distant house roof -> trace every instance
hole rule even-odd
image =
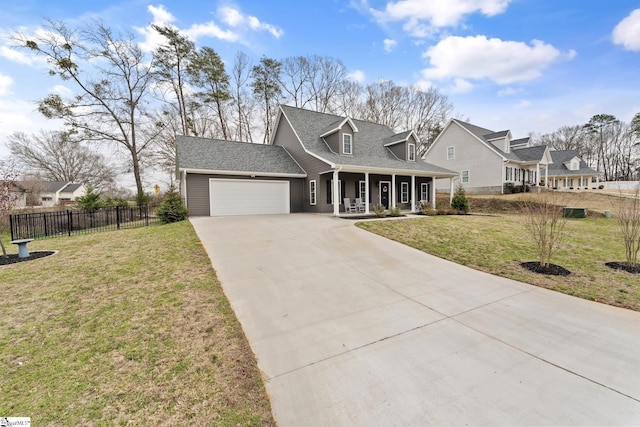
[[[541,145],[539,146],[528,147],[522,148],[514,148],[512,152],[522,161],[527,162],[539,162],[544,156],[547,149],[547,145]]]
[[[384,144],[392,142],[405,133],[397,134],[387,126],[355,119],[349,120],[358,128],[358,133],[353,142],[353,155],[345,156],[332,152],[320,136],[337,123],[341,123],[346,118],[335,115],[323,113],[287,106],[281,104],[278,120],[282,120],[282,115],[290,123],[300,142],[306,151],[333,166],[339,165],[346,168],[374,168],[420,172],[443,176],[458,176],[459,172],[454,172],[419,160],[412,162],[398,159]],[[407,136],[411,131],[406,131]]]
[[[41,192],[44,193],[55,193],[65,188],[69,183],[70,182],[64,181],[43,181],[41,184]]]
[[[68,184],[63,190],[65,192],[72,193],[79,189],[79,188],[83,186],[83,184],[71,183],[72,184]]]
[[[199,137],[177,136],[176,141],[178,168],[182,170],[193,171],[205,171],[230,174],[237,173],[305,177],[306,173],[290,155],[284,147],[278,146],[212,139]]]
[[[581,175],[597,175],[599,172],[591,168],[580,158],[580,156],[576,150],[552,150],[550,152],[553,162],[553,163],[549,165],[548,174],[550,176]],[[579,170],[571,170],[566,167],[565,163],[570,161],[576,157],[580,159]]]

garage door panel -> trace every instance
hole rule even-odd
[[[290,213],[290,195],[289,181],[210,179],[210,193],[211,215],[213,216]]]

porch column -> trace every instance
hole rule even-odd
[[[416,203],[416,191],[415,184],[416,186],[415,179],[415,175],[411,175],[411,201],[410,212],[415,213],[416,211],[415,207]]]
[[[539,180],[540,172],[540,165],[538,162],[536,165],[535,185],[536,187],[540,185],[539,184],[540,178]]]
[[[545,187],[549,188],[548,177],[548,163],[545,168]]]
[[[396,175],[392,174],[391,194],[391,202],[389,203],[390,209],[391,207],[395,208],[396,206]]]
[[[333,213],[335,216],[339,216],[339,206],[340,202],[339,200],[340,196],[339,173],[337,170],[334,170],[332,183],[333,189],[332,193],[333,195],[332,201],[333,203]]]
[[[431,204],[433,209],[435,210],[436,208],[436,177],[432,177],[431,188]]]
[[[369,205],[370,195],[369,197],[370,192],[369,179],[369,173],[365,171],[365,200],[364,198],[365,206],[365,214],[369,214],[370,212]]]

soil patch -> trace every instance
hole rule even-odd
[[[623,262],[606,262],[605,265],[610,268],[618,270],[623,270],[629,273],[636,274],[640,274],[640,263],[637,263],[633,265],[628,265],[627,263]]]
[[[567,276],[572,273],[563,267],[561,266],[549,263],[547,266],[543,266],[538,262],[522,262],[520,265],[524,268],[530,271],[535,273],[548,275],[559,276]]]
[[[19,258],[17,254],[9,254],[5,257],[0,255],[0,266],[12,264],[29,261],[37,259],[46,257],[54,254],[56,251],[34,251],[30,252],[30,256],[25,258]]]

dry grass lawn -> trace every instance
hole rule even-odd
[[[58,250],[57,254],[43,259],[0,267],[0,372],[0,416],[30,416],[34,425],[163,425],[274,426],[269,402],[252,352],[216,277],[214,270],[190,223],[185,222],[175,224],[31,242],[29,250]]]
[[[359,223],[360,227],[445,259],[483,271],[543,287],[579,297],[612,305],[640,311],[640,276],[608,268],[603,263],[611,261],[625,261],[624,245],[615,219],[607,219],[600,215],[583,219],[569,219],[566,226],[567,234],[566,245],[552,257],[551,262],[569,269],[573,274],[565,277],[540,275],[520,267],[521,262],[536,261],[535,247],[525,229],[523,216],[515,213],[516,205],[510,200],[520,200],[531,195],[516,194],[507,196],[490,197],[470,197],[472,216],[438,216],[390,221],[374,221]],[[609,196],[584,192],[579,205],[592,210],[612,210]],[[569,205],[578,206],[572,202],[574,194],[567,194],[564,200]],[[484,213],[474,210],[474,204],[485,206]],[[487,212],[489,206],[495,207],[497,211]],[[482,204],[473,201],[479,199],[486,199]]]

